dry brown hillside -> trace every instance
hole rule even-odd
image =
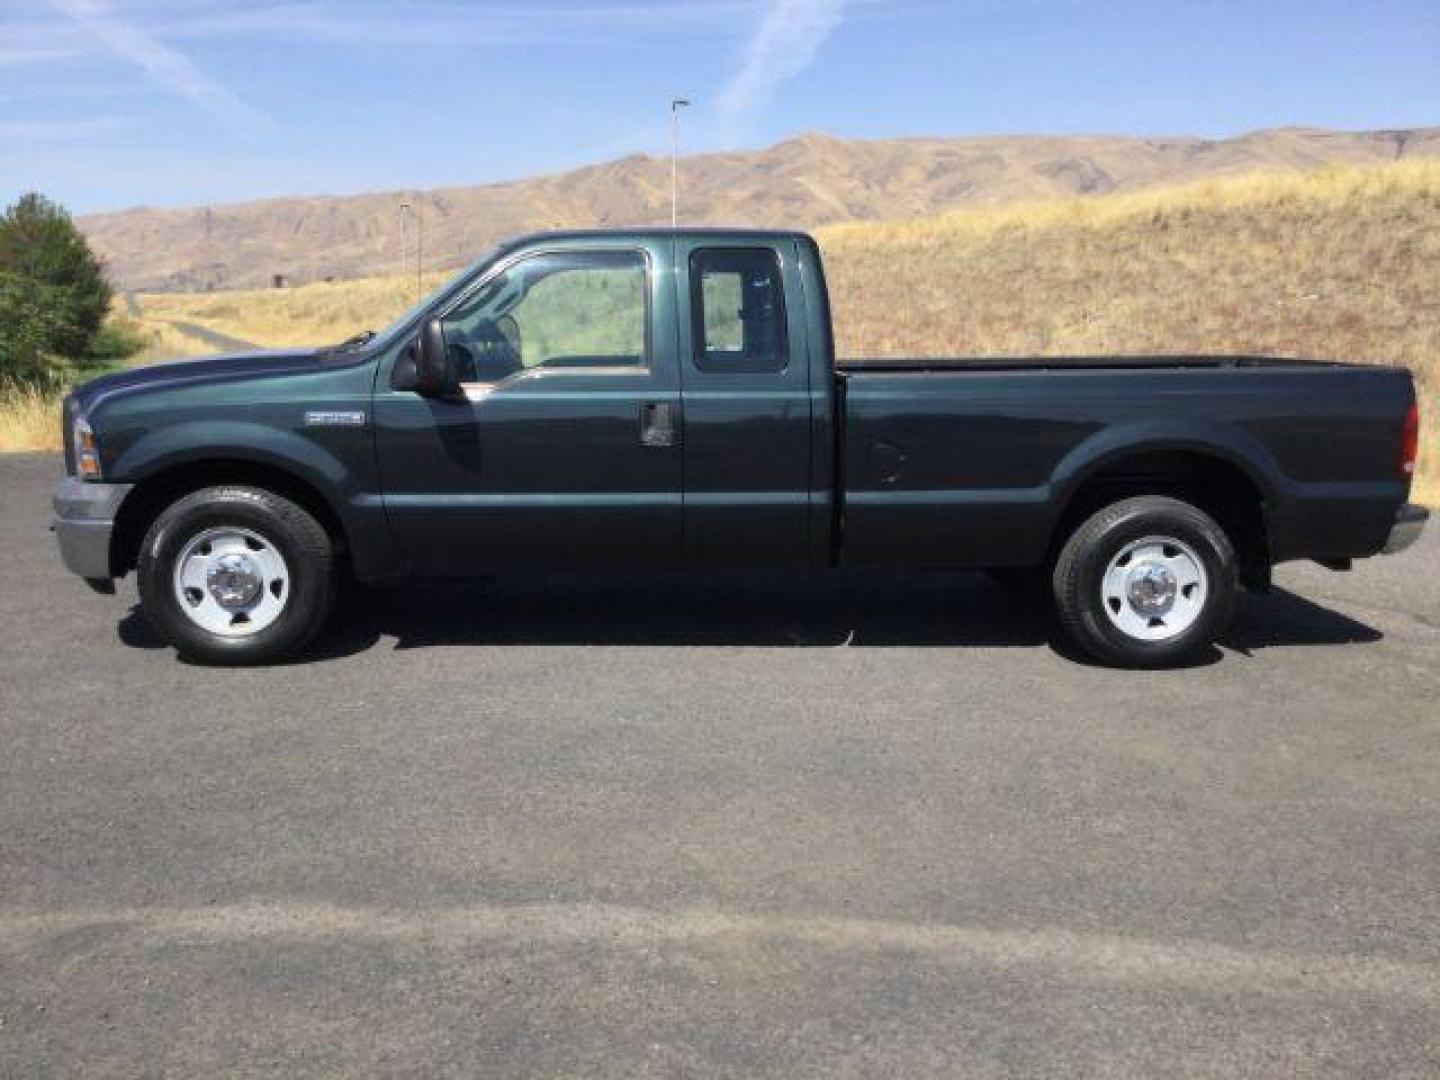
[[[1230,139],[1089,137],[843,140],[821,135],[806,135],[761,151],[700,155],[682,161],[682,216],[691,223],[802,227],[933,214],[950,208],[1061,196],[1107,193],[1238,172],[1307,170],[1329,163],[1369,163],[1440,154],[1440,127],[1420,130],[1347,133],[1307,129],[1276,129]],[[134,210],[86,217],[79,222],[122,288],[147,290],[267,286],[276,273],[294,282],[373,275],[398,268],[397,206],[403,196],[391,192],[342,197],[286,198],[208,208]],[[426,223],[427,265],[438,269],[460,265],[503,236],[543,228],[668,222],[669,161],[640,156],[519,182],[437,190],[403,197],[420,202]]]

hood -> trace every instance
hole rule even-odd
[[[332,354],[317,349],[246,352],[174,361],[126,369],[101,376],[75,388],[71,396],[80,413],[86,413],[99,399],[115,394],[204,382],[226,382],[314,370]]]

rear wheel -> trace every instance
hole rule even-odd
[[[216,487],[198,491],[177,501],[158,517],[145,538],[138,558],[137,575],[142,609],[155,628],[185,657],[212,664],[244,664],[271,661],[296,653],[314,634],[328,617],[334,591],[333,547],[323,527],[304,508],[270,491],[248,487]]]
[[[1238,591],[1238,571],[1233,545],[1223,529],[1207,513],[1188,503],[1164,496],[1143,496],[1120,501],[1095,513],[1072,534],[1059,555],[1051,581],[1061,625],[1081,649],[1105,663],[1133,667],[1157,667],[1177,663],[1196,656],[1223,633],[1233,615]]]

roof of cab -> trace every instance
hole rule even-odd
[[[659,226],[628,228],[600,228],[542,231],[506,238],[499,246],[503,251],[540,242],[561,242],[624,239],[647,241],[662,241],[668,239],[684,239],[745,240],[757,242],[809,241],[808,233],[796,230],[752,229],[740,227],[686,227],[673,229]]]

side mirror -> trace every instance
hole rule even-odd
[[[459,379],[445,347],[442,328],[439,319],[431,319],[424,323],[416,340],[406,348],[397,361],[392,375],[391,384],[393,389],[415,392],[423,396],[436,397],[450,396],[459,392]]]

